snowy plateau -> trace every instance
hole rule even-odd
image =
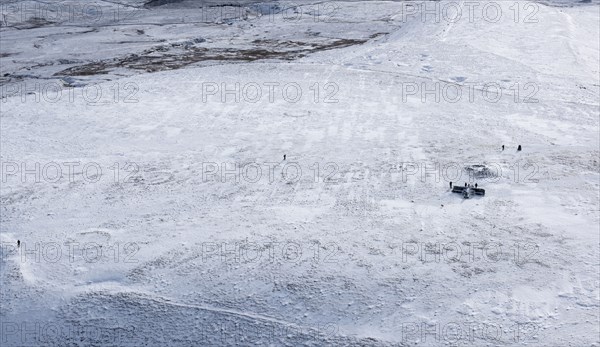
[[[0,346],[473,346],[600,347],[600,0],[347,1],[53,0],[0,1]]]

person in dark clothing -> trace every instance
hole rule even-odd
[[[521,145],[519,145],[517,151],[521,151],[522,149]]]
[[[503,144],[502,146],[502,151],[506,150],[505,149],[505,146]]]
[[[475,182],[475,188],[479,187],[478,186],[477,182],[476,184]]]
[[[286,154],[283,155],[283,159],[285,162],[286,158]]]
[[[17,240],[17,246],[20,247],[20,240]]]
[[[468,186],[466,182],[465,183],[465,187],[467,187]]]
[[[452,189],[452,181],[449,182],[450,189]]]

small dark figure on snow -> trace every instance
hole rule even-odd
[[[17,240],[17,246],[20,247],[20,242],[21,244],[20,240]]]
[[[286,154],[283,155],[283,159],[285,162],[286,158]]]
[[[477,182],[476,184],[475,182],[475,188],[479,187],[478,186]]]
[[[506,150],[505,149],[505,146],[503,144],[502,146],[502,151]]]
[[[465,187],[468,187],[467,183],[465,181]]]
[[[452,184],[453,184],[451,180],[449,183],[450,189],[452,189]]]
[[[522,149],[521,145],[519,145],[517,151],[521,151]]]

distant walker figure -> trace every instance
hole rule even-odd
[[[283,155],[283,159],[285,162],[286,158],[286,154]]]
[[[468,186],[466,182],[465,181],[465,185],[463,186],[467,187]]]
[[[517,151],[521,151],[522,149],[521,145],[519,145]]]
[[[477,182],[476,184],[475,182],[475,188],[479,187],[478,186]]]
[[[20,242],[21,244],[20,240],[17,240],[17,246],[20,247]]]
[[[505,149],[505,146],[503,144],[502,146],[502,151],[506,150]]]

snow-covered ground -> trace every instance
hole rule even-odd
[[[39,1],[0,1],[3,19],[0,31],[0,154],[1,164],[0,345],[5,346],[516,346],[600,346],[599,207],[600,173],[600,7],[597,2],[445,1],[432,3],[394,1],[270,2],[239,1],[237,6],[203,7],[194,1],[151,2],[132,0],[88,2],[73,0],[56,7]],[[450,191],[448,182],[479,184],[487,195],[466,200]]]

